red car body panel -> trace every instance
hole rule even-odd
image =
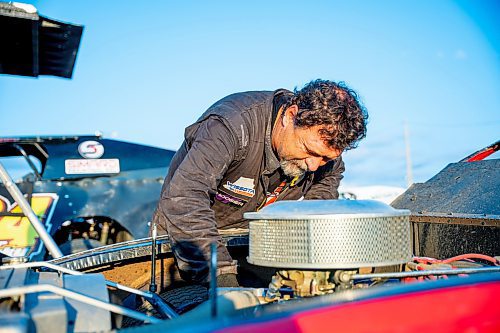
[[[216,331],[222,333],[264,332],[275,333],[287,333],[300,332],[304,333],[327,332],[371,333],[384,332],[413,333],[436,332],[444,333],[449,332],[455,332],[474,333],[478,332],[487,333],[500,332],[500,306],[498,300],[500,293],[500,281],[476,285],[469,285],[424,291],[417,293],[404,294],[339,305],[334,305],[292,314],[287,317],[264,322],[244,324]]]

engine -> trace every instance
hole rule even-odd
[[[251,220],[249,226],[249,251],[248,262],[255,265],[275,268],[279,269],[270,282],[264,298],[266,302],[287,299],[291,297],[308,297],[329,294],[340,290],[363,288],[395,279],[399,281],[413,279],[426,274],[418,271],[433,269],[453,269],[452,265],[439,262],[416,262],[412,255],[412,244],[410,228],[410,211],[395,209],[381,202],[369,200],[322,200],[312,201],[282,201],[266,207],[258,212],[246,213],[245,218]]]

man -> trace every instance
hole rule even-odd
[[[243,213],[256,210],[277,200],[320,199],[338,199],[337,189],[344,170],[341,153],[345,150],[354,148],[366,134],[367,113],[358,101],[356,93],[343,84],[322,80],[309,82],[303,89],[292,92],[285,90],[235,93],[213,104],[196,122],[185,130],[185,140],[173,158],[164,183],[159,203],[153,218],[160,231],[169,233],[177,265],[184,279],[202,283],[207,281],[210,242],[217,242],[218,258],[217,281],[220,286],[236,286],[236,265],[221,241],[218,229],[247,227],[248,223],[243,218]]]

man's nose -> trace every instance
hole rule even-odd
[[[321,157],[308,157],[310,158],[306,158],[305,162],[306,162],[308,169],[308,170],[313,172],[317,170],[320,166],[324,164],[323,158]]]

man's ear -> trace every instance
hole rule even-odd
[[[297,105],[290,105],[284,112],[284,116],[283,114],[282,121],[283,125],[285,125],[289,123],[294,124],[294,121],[299,109]]]

